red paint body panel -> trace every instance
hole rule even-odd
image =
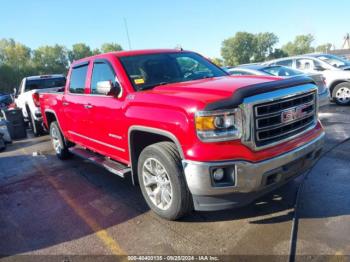
[[[194,113],[202,109],[209,103],[230,97],[239,89],[254,84],[280,80],[276,77],[250,76],[233,77],[229,76],[170,84],[153,88],[152,90],[135,92],[133,87],[127,75],[117,57],[166,52],[181,52],[176,50],[141,50],[139,51],[127,51],[110,53],[83,59],[75,63],[86,61],[90,62],[86,81],[84,94],[69,94],[68,89],[70,82],[70,71],[68,75],[66,89],[62,94],[52,93],[40,94],[40,103],[43,114],[44,122],[47,126],[46,111],[54,112],[60,125],[61,130],[66,138],[76,143],[126,164],[130,164],[128,138],[129,129],[134,125],[160,129],[169,132],[177,138],[186,159],[197,161],[216,161],[240,159],[253,162],[261,161],[282,154],[306,143],[316,137],[323,131],[319,123],[315,129],[295,139],[277,146],[256,152],[244,145],[239,141],[208,143],[201,142],[197,137],[194,122]],[[109,61],[113,68],[123,89],[123,95],[119,98],[90,95],[90,81],[94,59],[105,59]],[[87,104],[92,105],[90,109],[85,108]]]

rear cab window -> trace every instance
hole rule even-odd
[[[66,78],[64,77],[58,77],[54,78],[48,77],[42,77],[39,79],[32,79],[34,80],[27,79],[25,85],[25,92],[38,89],[43,89],[59,87],[64,87],[66,82]]]
[[[86,79],[87,74],[88,70],[88,63],[83,63],[83,64],[75,66],[72,68],[70,77],[69,90],[70,93],[80,94],[84,94]]]

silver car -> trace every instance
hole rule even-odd
[[[285,78],[287,77],[291,77],[304,74],[303,72],[286,67],[282,66],[273,65],[271,66],[255,64],[246,64],[248,65],[243,65],[235,67],[229,68],[224,69],[232,75],[270,75],[277,76]],[[329,89],[327,88],[322,74],[318,73],[317,74],[313,73],[314,74],[305,74],[312,78],[318,87],[318,94],[319,106],[325,105],[329,103]]]
[[[330,91],[331,99],[340,105],[350,105],[350,61],[331,54],[310,54],[306,55],[298,56],[293,57],[283,58],[270,61],[264,63],[264,65],[277,65],[290,67],[290,68],[299,70],[305,73],[315,73],[322,74],[325,78],[326,84]]]

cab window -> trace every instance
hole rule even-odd
[[[70,93],[83,94],[85,89],[85,85],[86,77],[88,69],[88,64],[84,64],[86,65],[76,66],[78,67],[73,67],[72,70],[70,78],[69,91]]]
[[[293,61],[292,59],[289,59],[285,60],[279,61],[275,63],[277,65],[289,67],[292,67],[293,65]]]
[[[101,93],[99,92],[97,87],[99,83],[104,82],[110,82],[115,85],[115,74],[111,66],[105,62],[95,62],[94,64],[91,81],[91,94],[104,95],[105,95],[105,93]]]
[[[296,68],[302,70],[310,70],[314,68],[314,65],[313,60],[309,59],[297,59],[296,62]]]

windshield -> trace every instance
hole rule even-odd
[[[46,78],[31,80],[27,80],[26,82],[25,91],[30,91],[36,89],[44,89],[48,88],[61,87],[65,86],[66,80],[66,78],[64,77],[60,77],[58,78]]]
[[[346,66],[350,66],[350,61],[341,58],[337,56],[331,55],[321,55],[316,58],[318,58],[323,61],[328,63],[329,64],[338,68],[341,68]]]
[[[285,67],[281,66],[272,66],[261,69],[261,71],[274,76],[284,76],[282,77],[294,76],[298,75],[303,74],[302,72]]]
[[[142,90],[152,88],[156,86],[170,83],[191,81],[200,79],[218,77],[227,75],[227,73],[198,54],[187,52],[180,52],[176,53],[166,53],[121,57],[120,60],[135,90]]]

